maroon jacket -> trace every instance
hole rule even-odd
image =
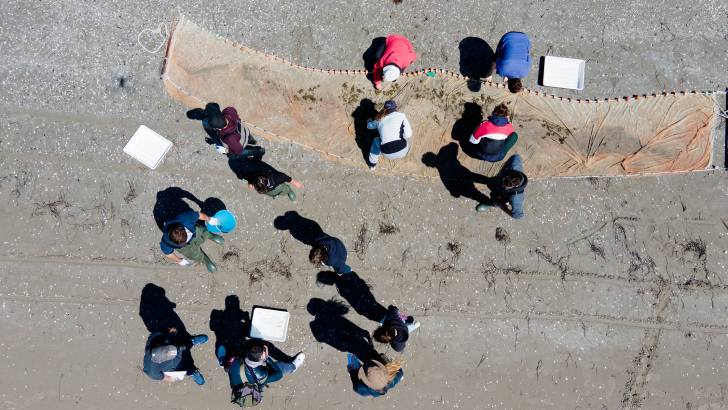
[[[245,140],[241,142],[242,136],[238,130],[238,124],[240,118],[235,108],[231,107],[227,107],[222,112],[223,117],[228,120],[228,126],[222,129],[218,130],[218,135],[222,141],[229,147],[229,154],[237,155],[242,153],[244,148],[247,143],[247,135],[245,136]]]

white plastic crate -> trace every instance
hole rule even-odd
[[[134,134],[123,149],[124,152],[131,156],[150,168],[155,170],[173,144],[168,140],[144,125],[141,125]]]
[[[543,86],[579,90],[583,90],[584,86],[585,60],[558,57],[548,56],[544,56],[543,79]]]
[[[290,313],[286,311],[280,310],[255,307],[252,313],[250,337],[255,338],[278,342],[283,342],[286,340]]]

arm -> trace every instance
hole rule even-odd
[[[484,80],[490,82],[488,81],[492,81],[492,76],[494,72],[496,67],[496,63],[497,55],[493,57],[493,61],[489,70]]]
[[[197,220],[208,221],[210,220],[210,217],[205,214],[201,212],[199,212],[198,215],[199,215],[199,219]]]
[[[300,183],[296,181],[291,179],[291,182],[290,182],[294,187],[298,188],[302,188],[304,187],[303,184]]]
[[[405,138],[410,138],[412,135],[412,129],[409,122],[405,115],[404,122],[404,134]]]
[[[267,367],[269,371],[267,379],[265,380],[265,384],[272,383],[278,381],[282,378],[282,373],[274,363],[272,359],[269,356],[265,361],[269,364],[265,367]]]
[[[227,152],[234,155],[242,154],[244,147],[240,143],[240,138],[234,137],[241,134],[236,134],[229,137],[222,141],[228,146]]]
[[[285,182],[287,183],[292,181],[292,178],[284,173],[275,170],[271,170],[270,172],[269,170],[269,176],[271,181],[274,186],[280,185],[280,184]]]
[[[524,217],[523,208],[523,204],[525,197],[525,193],[512,196],[509,200],[512,210],[509,214],[515,219],[520,219]]]
[[[173,253],[170,254],[165,254],[164,256],[169,259],[173,261],[178,263],[183,261],[184,260],[178,257]]]
[[[379,91],[381,88],[381,80],[383,65],[382,61],[383,61],[384,56],[386,53],[386,48],[383,54],[383,55],[375,64],[372,71],[374,85]]]
[[[150,378],[154,380],[164,380],[166,376],[160,371],[156,369],[152,369],[153,365],[149,352],[147,351],[144,358],[143,371]]]

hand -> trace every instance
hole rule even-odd
[[[376,84],[375,87],[376,90],[380,90],[382,89],[381,84]]]
[[[177,329],[173,327],[169,328],[168,329],[169,334],[175,334],[177,333]]]
[[[186,266],[190,266],[190,262],[186,259],[182,259],[182,260],[178,262],[178,265],[188,267]]]
[[[177,379],[173,377],[165,375],[163,379],[163,381],[169,382],[171,383],[176,381]]]
[[[294,180],[292,180],[291,183],[294,187],[299,188],[303,188],[304,186],[300,183]]]
[[[484,78],[484,81],[489,82],[493,81],[492,80],[492,74]]]
[[[505,83],[509,82],[508,81],[508,77],[503,77],[504,84]]]
[[[217,151],[222,154],[226,154],[228,151],[225,147],[221,145],[217,145],[216,148]]]
[[[220,226],[220,222],[219,219],[215,218],[216,217],[211,217],[208,222],[209,222],[210,225],[216,226]]]

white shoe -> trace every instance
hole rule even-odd
[[[297,354],[292,363],[295,366],[296,370],[302,365],[305,359],[305,355],[304,353],[300,353],[298,354]]]
[[[420,322],[415,322],[411,325],[413,326],[409,329],[410,332],[415,330],[419,328],[420,326]]]

